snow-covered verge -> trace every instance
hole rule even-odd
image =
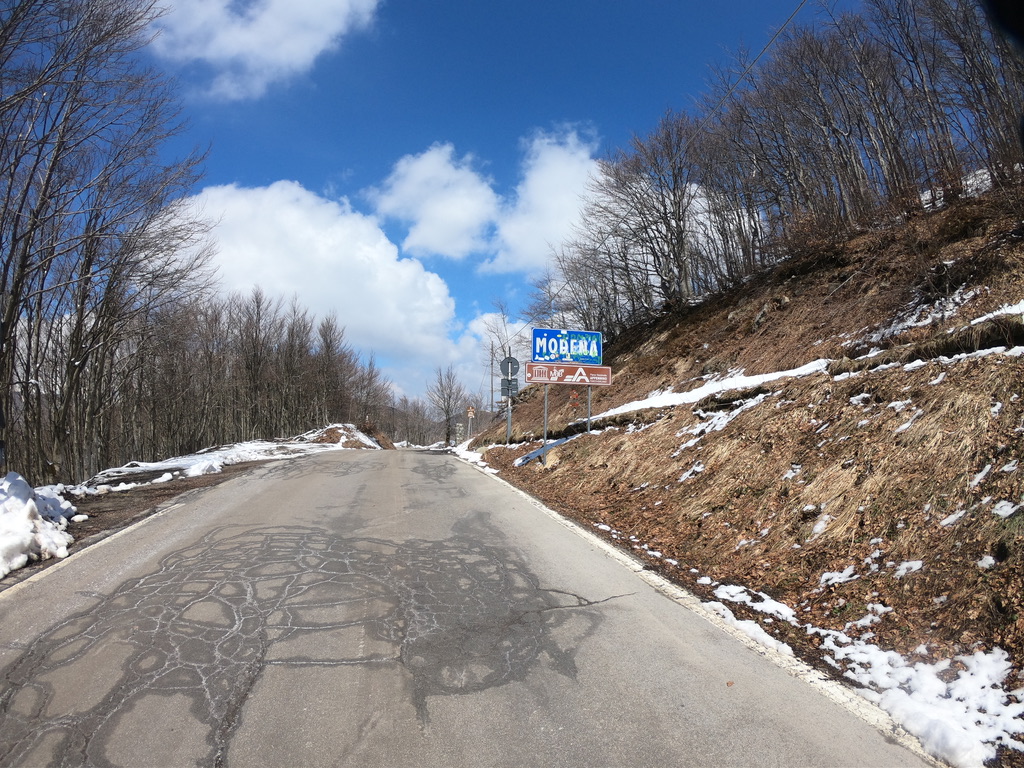
[[[721,600],[744,604],[756,611],[823,637],[824,660],[859,686],[858,693],[884,710],[902,727],[917,738],[928,753],[959,768],[975,768],[994,758],[998,745],[1024,751],[1024,744],[1017,737],[1024,733],[1024,688],[1011,691],[1004,689],[1012,671],[1008,654],[999,647],[987,653],[978,651],[935,663],[912,663],[900,654],[842,632],[800,623],[794,610],[762,593],[754,593],[737,585],[717,585],[715,593]],[[728,608],[721,602],[710,602],[710,606],[762,644],[791,653],[754,621],[736,621]],[[868,614],[847,626],[871,626],[889,609],[879,604],[868,604]],[[958,672],[951,668],[954,662],[961,668]]]
[[[73,515],[74,507],[48,489],[35,490],[19,474],[11,472],[0,483],[0,578],[13,570],[23,567],[32,560],[67,557],[67,546],[73,543],[73,537],[66,532],[69,513]]]
[[[599,428],[588,436],[616,435],[616,446],[598,456],[593,443],[581,450],[597,486],[608,483],[593,469],[614,450],[630,473],[645,474],[640,436],[658,424],[673,452],[651,454],[663,468],[677,466],[674,479],[633,483],[633,496],[650,498],[638,515],[617,516],[627,520],[687,514],[729,530],[720,539],[732,552],[760,549],[758,568],[770,570],[786,536],[765,545],[769,535],[788,527],[765,494],[753,535],[724,520],[715,504],[698,506],[695,483],[699,475],[729,475],[727,450],[712,443],[732,425],[735,439],[755,443],[767,435],[780,451],[786,421],[770,422],[762,433],[743,420],[757,413],[805,413],[798,419],[818,466],[813,470],[795,463],[778,475],[786,489],[781,504],[795,505],[807,528],[793,550],[810,547],[837,523],[836,501],[807,505],[799,497],[814,485],[811,474],[832,479],[814,491],[837,494],[838,471],[827,464],[826,451],[836,449],[841,469],[852,472],[860,462],[855,449],[838,448],[862,440],[860,452],[904,450],[903,439],[924,441],[939,430],[928,421],[935,404],[913,399],[918,390],[939,392],[953,378],[966,378],[965,369],[1018,367],[1024,347],[997,347],[946,357],[883,365],[851,373],[829,374],[831,360],[823,359],[798,367],[751,377],[739,369],[682,382],[679,393],[665,388],[594,416]],[[748,637],[783,654],[795,653],[771,626],[787,625],[813,640],[814,653],[917,739],[929,754],[960,768],[977,768],[997,757],[999,747],[1024,753],[1024,690],[1007,651],[997,644],[940,657],[925,643],[907,656],[886,648],[875,633],[893,608],[878,594],[875,580],[857,592],[841,592],[842,585],[887,578],[902,585],[912,575],[940,565],[931,561],[880,557],[904,545],[868,530],[852,532],[836,550],[850,565],[814,575],[808,591],[822,596],[788,605],[758,590],[722,578],[721,582],[683,563],[660,532],[637,536],[611,512],[603,519],[589,516],[589,524],[617,545],[661,566],[658,570],[710,593],[705,606]],[[968,475],[967,490],[983,494],[982,485],[998,475],[998,480],[975,505],[935,516],[925,504],[922,524],[947,533],[971,512],[983,527],[1024,513],[1024,488],[1017,479],[1017,449],[1005,442],[1005,458]],[[509,471],[506,479],[517,484],[528,476],[512,474],[548,447],[548,467],[533,466],[532,492],[557,481],[558,462],[566,462],[568,476],[581,477],[574,456],[550,441],[539,449],[536,443],[471,449],[467,442],[455,453],[492,473],[489,457]],[[678,412],[664,421],[603,427],[624,414],[651,414],[720,398],[725,393],[733,393],[717,405],[697,407],[689,417]],[[849,608],[855,612],[839,630],[809,619],[809,603],[833,600],[833,616]],[[994,396],[988,412],[995,423],[1018,405],[1019,395],[1008,391],[1005,400]],[[794,393],[816,391],[837,403],[827,418]],[[973,325],[997,316],[1020,316],[1024,303],[1017,301],[969,322]],[[868,556],[858,561],[848,539],[871,537]],[[998,562],[990,555],[968,565],[988,573]],[[892,509],[888,518],[896,530],[904,528],[904,515]],[[755,482],[748,469],[736,469],[747,489]],[[742,621],[734,615],[735,605],[758,618]],[[890,390],[900,393],[900,400],[872,398]],[[939,403],[955,402],[956,392],[949,388]],[[1003,428],[1012,437],[1024,433],[1012,424]],[[629,488],[630,480],[619,466],[617,477]],[[948,600],[945,592],[933,599],[937,606]],[[853,387],[854,395],[844,399],[839,393]],[[961,527],[956,539],[973,536]],[[952,465],[943,465],[943,472],[955,475]],[[866,443],[873,429],[880,437]],[[700,546],[713,547],[711,537]],[[807,385],[786,385],[802,379]],[[912,376],[924,380],[911,386]]]
[[[1024,688],[1011,689],[1013,678],[1009,655],[999,647],[987,652],[978,651],[933,663],[916,662],[870,642],[873,633],[863,631],[879,622],[890,609],[881,604],[868,604],[866,616],[848,622],[843,632],[800,621],[797,609],[744,586],[720,583],[692,568],[688,570],[698,583],[713,589],[716,600],[704,601],[704,607],[756,642],[779,653],[792,656],[793,650],[764,629],[774,622],[783,622],[823,639],[821,659],[848,680],[860,695],[888,713],[892,720],[918,739],[925,752],[958,768],[979,768],[996,756],[998,746],[1024,751]],[[594,522],[592,526],[625,549],[635,551],[646,559],[661,560],[669,571],[686,567],[664,552],[607,524]],[[454,454],[491,474],[500,472],[485,460],[489,449],[478,451],[470,450],[468,442],[457,447]],[[761,622],[737,619],[726,603],[740,604],[761,615]],[[858,578],[852,572],[825,574],[820,581],[826,585]],[[894,573],[901,575],[920,569],[920,561],[901,563]],[[497,445],[493,449],[519,451],[525,447]]]
[[[122,467],[105,470],[84,484],[47,486],[34,488],[21,476],[12,471],[0,484],[0,578],[32,561],[66,557],[74,538],[67,528],[77,522],[76,509],[68,498],[126,491],[141,485],[171,482],[177,478],[219,473],[225,466],[246,462],[289,458],[336,450],[348,450],[357,445],[361,448],[380,450],[379,444],[350,424],[335,424],[283,441],[250,441],[203,451],[158,462],[132,462]]]

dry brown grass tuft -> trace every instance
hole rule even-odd
[[[870,602],[894,609],[870,629],[879,645],[925,661],[998,645],[1009,651],[1019,672],[1024,651],[1024,358],[1004,355],[968,356],[979,350],[1024,345],[1024,317],[1002,316],[972,325],[968,321],[1024,299],[1024,236],[1019,199],[998,196],[915,220],[902,230],[865,232],[819,257],[809,253],[731,295],[714,298],[679,322],[671,318],[606,348],[616,377],[612,387],[594,389],[595,414],[669,388],[682,392],[702,385],[704,375],[739,368],[750,374],[791,369],[817,358],[833,359],[829,374],[775,382],[760,390],[728,393],[691,406],[630,413],[596,423],[607,432],[582,436],[560,447],[546,466],[511,467],[511,459],[529,449],[488,451],[487,458],[508,479],[590,527],[601,522],[618,531],[620,545],[631,536],[679,562],[678,568],[652,557],[645,561],[700,595],[711,596],[698,575],[763,591],[793,607],[813,625],[841,629],[863,617]],[[958,294],[966,303],[942,323],[904,330],[876,343],[866,339],[912,306]],[[540,435],[542,397],[526,395],[516,409],[517,434]],[[551,423],[568,434],[579,415],[569,410],[567,388],[550,388]],[[713,414],[731,414],[741,401],[764,394],[762,402],[683,449]],[[812,640],[771,625],[813,662],[818,658]],[[857,580],[823,586],[822,575],[854,566]],[[901,562],[921,561],[922,568],[896,577]],[[477,444],[504,440],[504,424]],[[887,348],[868,360],[855,360],[874,345]]]

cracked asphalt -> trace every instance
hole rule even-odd
[[[924,765],[913,754],[659,593],[594,545],[540,511],[533,502],[449,456],[424,453],[351,451],[273,464],[198,494],[0,594],[0,766],[357,766]]]

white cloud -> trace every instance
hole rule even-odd
[[[169,0],[167,13],[156,25],[160,33],[154,43],[155,53],[168,60],[184,64],[199,63],[211,69],[214,77],[210,91],[214,96],[230,99],[259,97],[271,84],[310,70],[318,56],[336,46],[343,36],[370,23],[380,0]]]
[[[419,256],[439,255],[461,260],[472,254],[487,260],[483,271],[498,273],[538,273],[548,265],[552,250],[571,235],[573,225],[577,222],[588,180],[596,167],[597,142],[583,138],[577,130],[567,129],[556,133],[539,132],[526,142],[519,184],[508,199],[504,199],[493,189],[493,181],[474,169],[472,156],[457,158],[452,144],[437,144],[419,155],[408,155],[399,160],[383,186],[367,192],[379,215],[402,221],[410,227],[402,245],[404,251]]]
[[[420,155],[407,155],[396,163],[392,172],[380,188],[369,190],[368,194],[380,215],[409,223],[409,233],[402,243],[403,250],[418,256],[438,255],[458,259],[487,248],[488,230],[497,215],[499,200],[489,181],[472,167],[473,157],[456,158],[454,147],[449,143],[434,145]]]
[[[333,311],[346,330],[346,339],[364,355],[372,351],[385,363],[391,358],[427,364],[448,348],[447,336],[454,317],[454,303],[443,280],[414,259],[400,259],[396,246],[389,241],[373,219],[352,210],[347,202],[327,200],[290,181],[278,181],[265,188],[243,188],[233,185],[205,188],[195,199],[207,217],[219,222],[213,233],[219,252],[216,258],[224,291],[248,293],[258,284],[268,295],[288,300],[296,294],[300,304],[320,318]]]
[[[528,141],[522,177],[516,189],[515,196],[500,217],[498,224],[496,256],[484,266],[485,271],[539,273],[549,264],[552,251],[571,236],[573,226],[578,220],[587,183],[596,169],[595,155],[597,142],[584,140],[575,129],[558,133],[538,133]]]

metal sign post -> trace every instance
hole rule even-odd
[[[549,385],[545,384],[544,389],[544,408],[543,431],[543,439],[546,444],[548,432],[548,397]]]
[[[506,427],[506,445],[511,444],[512,418],[512,398],[518,391],[518,379],[515,377],[519,370],[519,361],[509,354],[499,365],[501,372],[505,378],[502,379],[501,390],[502,396],[507,398]]]
[[[591,430],[591,404],[592,386],[588,385],[587,390],[587,432],[589,433]]]

